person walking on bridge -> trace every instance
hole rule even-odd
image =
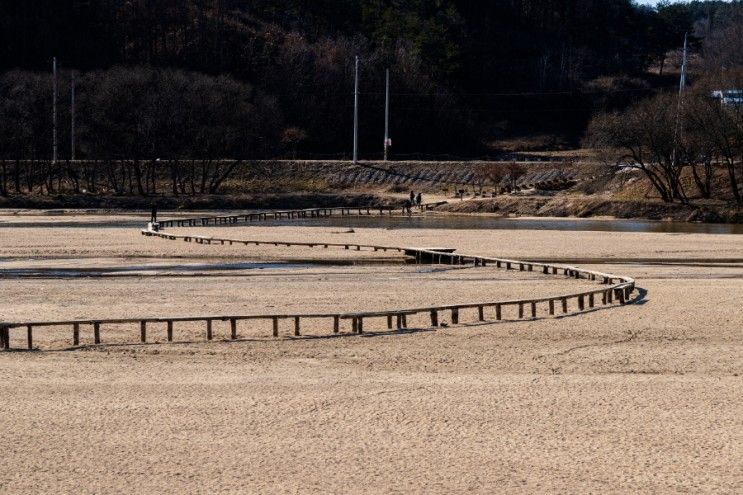
[[[408,214],[406,215],[411,216],[412,214],[411,208],[412,204],[410,200],[406,199],[403,206],[403,214]]]
[[[418,206],[421,206],[422,202],[422,196],[421,192],[418,192],[417,197],[416,195],[415,201]]]

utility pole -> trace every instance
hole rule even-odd
[[[386,69],[386,80],[385,103],[385,124],[384,147],[384,161],[387,161],[388,157],[388,149],[391,143],[389,137],[389,104],[390,92],[389,73],[389,69]]]
[[[72,71],[71,80],[71,160],[74,161],[75,159],[76,146],[75,145],[75,89],[75,75]]]
[[[685,33],[682,63],[680,79],[679,88],[679,99],[686,86],[687,57],[687,46],[688,48],[687,41],[688,33]]]
[[[357,163],[358,155],[358,110],[359,94],[358,90],[359,86],[359,58],[357,55],[355,58],[355,78],[354,101],[354,132],[353,155],[353,164]]]
[[[673,154],[673,158],[672,156],[674,167],[677,163],[677,150],[681,132],[681,116],[683,95],[686,85],[686,81],[687,51],[688,47],[687,40],[688,33],[685,33],[682,61],[677,102],[677,108],[674,131]]]
[[[57,136],[57,59],[55,56],[53,59],[53,107],[52,111],[53,125],[53,152],[52,161],[55,165],[58,157]]]

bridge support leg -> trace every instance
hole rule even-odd
[[[430,313],[431,326],[434,327],[438,327],[439,323],[438,322],[438,311],[434,310],[431,310]]]
[[[96,322],[93,326],[94,339],[94,343],[96,344],[100,344],[101,343],[100,334],[100,323]]]
[[[459,322],[459,312],[458,308],[455,308],[451,310],[451,316],[452,324],[458,324]]]

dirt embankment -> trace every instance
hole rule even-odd
[[[340,191],[336,193],[300,192],[236,194],[223,195],[179,196],[117,196],[78,194],[46,196],[26,195],[13,196],[8,198],[0,198],[0,208],[51,209],[81,208],[143,210],[149,210],[155,201],[162,210],[195,210],[264,209],[326,207],[340,206],[385,205],[394,204],[397,200],[393,197],[367,192]]]
[[[703,205],[699,206],[651,201],[639,201],[615,200],[566,194],[551,196],[518,196],[504,195],[493,198],[460,201],[456,200],[440,208],[443,211],[462,213],[493,213],[511,216],[578,217],[582,218],[604,216],[619,218],[639,218],[655,220],[698,221],[716,223],[743,223],[743,210],[731,206],[711,205]]]
[[[185,209],[189,210],[301,208],[319,206],[402,205],[402,194],[411,191],[422,192],[427,199],[445,197],[453,202],[446,210],[461,213],[494,213],[516,216],[568,216],[583,217],[600,216],[728,223],[743,223],[743,210],[726,201],[692,200],[690,205],[664,203],[654,198],[651,186],[640,173],[612,173],[600,164],[545,158],[541,161],[519,162],[519,177],[511,180],[509,176],[513,162],[421,162],[415,161],[391,162],[305,161],[246,161],[237,166],[232,176],[224,182],[218,194],[174,195],[164,164],[157,174],[157,194],[145,196],[112,194],[103,183],[96,185],[97,194],[74,194],[63,180],[57,188],[61,193],[51,195],[11,193],[8,197],[0,197],[0,208],[67,208],[148,209],[155,200],[162,209]],[[505,189],[517,192],[473,201],[451,199],[460,191],[466,191],[465,197],[492,195]],[[684,186],[690,192],[694,190],[693,183]],[[724,191],[723,185],[715,184],[716,190]]]

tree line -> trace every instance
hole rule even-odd
[[[138,159],[128,160],[109,159],[103,160],[63,160],[55,161],[48,159],[14,160],[0,159],[0,196],[31,194],[51,196],[68,193],[140,196],[170,195],[175,196],[191,196],[220,193],[225,183],[237,173],[246,162],[242,160],[180,159],[164,160],[154,159],[142,160]]]
[[[63,68],[81,72],[80,98],[96,99],[109,109],[118,104],[123,114],[133,101],[113,90],[125,90],[134,73],[150,79],[147,70],[155,70],[161,86],[190,78],[198,82],[218,78],[253,95],[261,118],[272,122],[265,141],[236,149],[227,142],[219,150],[220,156],[258,157],[267,155],[341,153],[350,151],[353,96],[353,56],[359,55],[362,61],[360,150],[380,151],[384,112],[384,69],[392,69],[392,121],[393,153],[449,153],[462,156],[487,154],[499,138],[539,132],[560,134],[566,142],[576,144],[596,108],[621,107],[672,82],[664,73],[648,76],[647,67],[664,63],[670,49],[680,46],[684,31],[692,31],[695,21],[725,17],[729,5],[723,2],[695,2],[682,6],[671,4],[652,9],[636,5],[630,0],[498,0],[487,2],[456,0],[256,0],[249,2],[237,0],[36,0],[0,3],[0,71],[15,79],[47,79],[52,56],[57,56]],[[87,126],[98,134],[89,144],[81,134],[80,158],[108,158],[101,151],[119,155],[134,148],[155,152],[156,136],[143,144],[136,135],[113,135],[122,129]],[[37,128],[36,158],[51,149],[47,101],[40,97],[26,112],[37,113],[45,128]],[[163,100],[162,109],[167,112],[204,104],[194,93]],[[185,136],[167,149],[184,156],[194,141]],[[101,117],[87,114],[81,105],[80,118],[94,122]],[[0,142],[4,152],[29,152]],[[34,83],[50,92],[47,80]],[[96,82],[110,87],[108,93],[96,87]],[[7,81],[0,98],[7,100]],[[3,126],[17,124],[6,119]]]

